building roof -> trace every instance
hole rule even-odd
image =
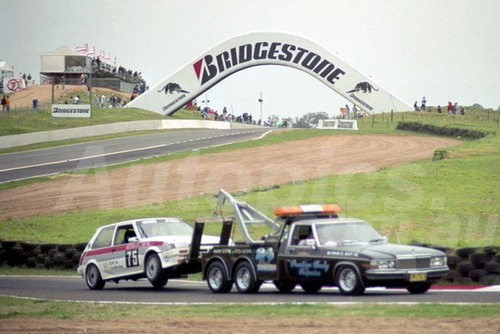
[[[0,61],[0,70],[3,71],[13,72],[14,70],[13,71],[13,66],[8,64],[6,61]]]
[[[74,56],[81,56],[85,57],[87,56],[83,53],[77,52],[70,48],[66,46],[61,46],[61,47],[57,49],[40,55],[43,56],[58,56],[56,55],[63,56],[67,56],[65,55]]]

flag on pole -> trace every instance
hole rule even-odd
[[[103,60],[105,54],[103,50],[102,49],[97,57],[98,59]]]
[[[77,46],[75,49],[76,52],[85,52],[85,54],[88,50],[88,43],[85,44],[81,46]]]
[[[94,48],[88,50],[86,53],[86,54],[90,56],[91,55],[95,55],[95,47],[92,47]]]

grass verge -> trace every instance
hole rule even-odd
[[[377,304],[349,305],[338,306],[326,304],[313,305],[309,304],[255,305],[249,307],[246,303],[226,305],[222,304],[206,305],[135,305],[131,307],[127,305],[91,302],[92,308],[87,302],[37,300],[8,297],[0,297],[0,318],[4,319],[13,318],[50,318],[84,320],[134,317],[139,318],[162,317],[205,318],[236,318],[240,317],[271,318],[327,318],[367,316],[372,317],[403,317],[434,318],[461,317],[459,318],[496,317],[500,314],[500,304],[464,305],[443,305],[434,303],[414,305],[385,305],[381,307]]]

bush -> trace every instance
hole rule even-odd
[[[482,131],[451,127],[446,126],[442,127],[434,125],[429,124],[425,124],[418,122],[408,122],[400,121],[395,129],[402,130],[406,130],[423,133],[442,136],[457,137],[462,137],[466,138],[477,139],[485,137],[487,133]]]

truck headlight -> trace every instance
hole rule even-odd
[[[370,269],[394,269],[396,266],[396,264],[394,260],[373,260],[371,261],[370,262]]]
[[[430,265],[431,269],[433,267],[441,267],[446,266],[446,257],[444,256],[437,256],[435,257],[431,257]]]

